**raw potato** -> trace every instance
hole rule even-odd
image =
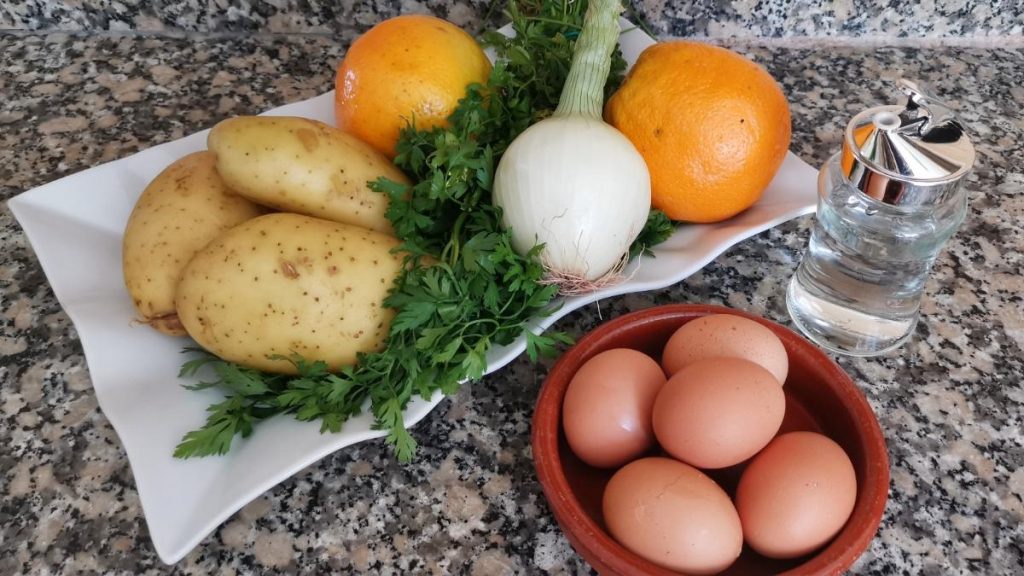
[[[188,155],[171,164],[150,183],[139,198],[130,216],[124,233],[122,253],[125,285],[142,320],[163,333],[180,336],[187,335],[175,312],[175,291],[183,268],[196,253],[222,232],[240,223],[265,213],[265,209],[234,193],[226,187],[216,171],[216,155],[204,151]]]
[[[333,370],[355,363],[357,353],[379,350],[384,344],[394,312],[381,304],[402,267],[402,255],[389,252],[400,242],[395,238],[362,228],[296,214],[276,213],[250,220],[221,235],[195,257],[184,270],[177,294],[177,310],[187,331],[202,347],[224,359],[269,372],[294,373],[294,367],[285,360],[271,360],[267,356],[299,354],[308,360],[323,360]]]
[[[357,138],[321,122],[295,117],[242,116],[222,121],[213,128],[208,137],[208,148],[218,154],[218,170],[232,189],[258,203],[289,212],[299,213],[392,234],[392,227],[385,215],[388,202],[386,195],[372,191],[367,184],[382,176],[401,183],[409,183],[405,175],[385,157]]]

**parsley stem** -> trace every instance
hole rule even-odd
[[[533,16],[524,18],[528,21],[539,22],[547,23],[577,30],[581,29],[581,26],[575,25],[562,21],[554,19],[541,17],[537,16]]]
[[[459,216],[457,217],[452,229],[451,238],[445,250],[447,253],[449,248],[451,248],[451,257],[450,259],[442,257],[443,259],[453,265],[458,262],[459,258],[461,231],[467,216],[467,212],[460,212]]]

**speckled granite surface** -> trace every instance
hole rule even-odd
[[[36,259],[5,204],[0,206],[0,574],[197,574],[350,572],[376,574],[586,574],[590,570],[574,553],[550,515],[536,480],[529,445],[529,418],[548,364],[533,367],[524,358],[446,401],[414,430],[422,452],[414,465],[398,466],[380,442],[371,442],[334,454],[270,491],[224,524],[177,566],[164,567],[152,550],[130,470],[118,439],[97,406],[75,329],[57,304]],[[900,353],[874,359],[839,360],[867,394],[887,436],[892,462],[891,494],[880,532],[852,572],[859,574],[1024,574],[1024,305],[1024,118],[1024,50],[849,48],[834,46],[827,50],[746,48],[781,81],[793,105],[795,151],[815,166],[836,148],[846,118],[865,107],[893,98],[884,81],[902,74],[925,81],[961,109],[976,138],[980,163],[972,178],[968,221],[936,263],[916,336]],[[329,90],[335,65],[352,35],[333,40],[315,37],[190,39],[48,35],[0,36],[0,200],[67,174],[209,126],[227,115],[254,112]],[[744,242],[683,283],[666,290],[612,299],[569,315],[558,326],[577,335],[622,312],[672,302],[722,303],[787,324],[783,290],[806,242],[809,218],[802,218]]]
[[[906,3],[893,0],[692,0],[631,0],[635,10],[653,24],[654,30],[661,34],[719,37],[738,36],[835,36],[980,37],[1021,35],[1024,31],[1024,3],[1020,0],[938,0]],[[490,15],[500,14],[489,0],[352,0],[339,2],[308,0],[249,0],[241,3],[224,0],[192,0],[185,2],[166,0],[4,0],[0,2],[0,27],[33,30],[112,30],[230,32],[336,32],[352,27],[369,27],[384,17],[410,12],[430,12],[475,30]]]

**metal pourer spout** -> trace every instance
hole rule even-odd
[[[860,191],[886,204],[909,207],[939,204],[951,197],[959,188],[963,177],[967,175],[974,164],[975,150],[954,110],[910,80],[900,79],[897,87],[909,97],[904,106],[882,106],[869,109],[855,116],[847,126],[842,151],[842,166],[844,175]]]

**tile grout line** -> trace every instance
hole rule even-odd
[[[1024,47],[1024,36],[1010,36],[937,37],[850,36],[840,37],[793,36],[789,37],[739,37],[699,38],[699,40],[717,44],[727,43],[731,45],[789,48],[808,48],[831,47],[863,48],[867,49],[885,47],[938,48],[960,47],[965,48],[988,48],[1019,49]]]
[[[94,30],[72,29],[67,30],[57,29],[36,30],[0,28],[0,36],[4,35],[25,37],[32,36],[64,36],[110,38],[138,38],[208,40],[253,38],[258,39],[270,39],[296,37],[301,38],[318,37],[330,39],[346,32],[362,32],[370,27],[344,26],[336,30],[325,32],[238,32],[234,31],[218,32],[204,32],[180,30],[160,31],[116,30]]]
[[[801,49],[831,47],[862,48],[866,49],[886,47],[930,48],[947,48],[952,47],[994,49],[1024,49],[1024,35],[912,37],[876,36],[801,36],[767,37],[760,36],[696,37],[683,37],[664,35],[659,38],[663,40],[686,39],[720,45]],[[0,36],[27,37],[66,36],[73,37],[122,38],[206,40],[257,39],[315,38],[334,39],[347,32],[364,32],[366,27],[354,26],[345,26],[329,32],[205,32],[178,30],[171,31],[107,30],[98,31],[49,29],[39,30],[0,28]]]

